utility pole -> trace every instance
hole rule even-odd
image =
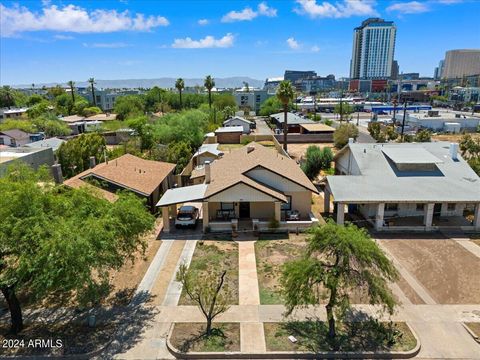
[[[357,124],[355,125],[359,126],[359,112],[357,108]]]
[[[394,125],[396,121],[396,113],[397,99],[394,99],[393,102],[393,120],[392,118]]]
[[[406,115],[407,103],[405,100],[404,102],[403,117],[401,131],[401,142],[404,142],[404,131]]]
[[[344,122],[343,121],[343,107],[342,103],[343,95],[343,89],[341,90],[340,103],[340,123]]]

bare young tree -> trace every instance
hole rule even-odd
[[[205,334],[208,338],[212,333],[212,322],[216,317],[227,310],[230,306],[232,296],[230,290],[225,282],[226,271],[225,270],[220,273],[216,271],[211,271],[207,274],[201,273],[188,269],[186,265],[182,264],[179,269],[176,276],[177,281],[181,282],[189,298],[196,303],[205,317],[207,322]]]

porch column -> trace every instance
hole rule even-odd
[[[424,208],[424,224],[427,230],[431,229],[432,225],[433,216],[434,208],[434,203],[428,203]]]
[[[375,230],[379,231],[382,229],[384,220],[384,213],[385,205],[384,203],[380,203],[376,205],[378,206],[377,207],[375,219]]]
[[[275,209],[274,208],[275,221],[276,219],[279,223],[281,220],[281,202],[277,201],[274,203]]]
[[[337,203],[337,217],[336,221],[338,225],[344,225],[344,214],[345,208],[344,210],[345,204],[343,203]]]
[[[331,194],[329,190],[330,189],[325,188],[324,193],[324,212],[328,214],[329,212],[330,214],[330,200]]]
[[[441,205],[441,209],[440,216],[444,217],[447,216],[448,216],[448,203],[442,203]]]
[[[167,233],[171,232],[170,231],[170,227],[169,212],[169,207],[167,206],[165,206],[161,208],[162,212],[163,226],[163,231]]]
[[[203,231],[205,232],[207,227],[209,226],[209,217],[208,202],[203,202],[202,205],[203,223]]]
[[[476,230],[480,230],[480,203],[477,203],[475,207],[474,216],[473,225],[475,229]]]
[[[170,215],[173,217],[171,218],[176,218],[177,209],[177,205],[175,203],[174,205],[170,205],[169,210],[170,208]]]

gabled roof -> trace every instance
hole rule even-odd
[[[118,158],[111,160],[107,163],[102,163],[93,168],[85,171],[72,178],[65,181],[65,184],[74,187],[78,187],[85,183],[83,180],[89,177],[93,177],[100,180],[104,180],[124,188],[146,196],[150,195],[174,169],[176,165],[171,163],[145,160],[130,154],[126,154]]]
[[[359,143],[349,144],[340,151],[334,159],[338,160],[344,153],[345,157],[350,151],[361,175],[350,175],[328,176],[327,180],[335,201],[352,203],[401,202],[430,202],[434,203],[445,202],[480,202],[480,179],[461,156],[457,154],[457,160],[451,159],[449,142],[429,142],[431,143],[371,144]],[[417,165],[404,171],[397,168],[398,164]],[[427,172],[422,170],[424,165],[431,166]],[[391,155],[398,163],[391,159]]]
[[[228,119],[223,122],[224,125],[229,123],[235,120],[237,120],[243,122],[244,122],[250,125],[254,123],[253,122],[242,117],[238,116],[234,116],[234,117]]]
[[[51,137],[53,138],[50,138],[34,142],[26,144],[25,146],[35,148],[52,148],[53,151],[55,151],[59,148],[61,144],[65,142],[65,140],[60,139],[56,137]]]
[[[304,124],[308,124],[309,123],[314,124],[315,122],[311,120],[290,112],[288,112],[287,115],[287,124],[294,125]],[[270,117],[274,118],[276,121],[283,124],[284,120],[284,114],[282,111],[281,113],[271,114]]]
[[[25,139],[29,139],[30,135],[30,134],[19,129],[11,129],[13,130],[9,130],[1,131],[0,133],[1,135],[5,135],[11,138],[18,140]]]
[[[219,156],[223,154],[224,153],[219,150],[218,149],[218,143],[213,143],[215,144],[202,144],[197,151],[193,156],[194,157],[196,157],[205,153],[209,153],[214,155]]]
[[[221,158],[216,160],[210,165],[211,171],[211,181],[205,194],[206,198],[224,190],[238,183],[242,182],[274,197],[283,199],[284,195],[280,192],[256,181],[245,175],[248,171],[259,166],[278,174],[296,183],[313,192],[317,192],[316,188],[306,176],[294,160],[280,154],[275,150],[267,148],[257,143],[253,142],[246,146],[226,154]]]

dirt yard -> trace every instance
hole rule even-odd
[[[459,142],[463,136],[463,134],[440,134],[438,135],[433,135],[432,137],[432,141],[442,141],[455,142]],[[476,133],[470,133],[470,134],[473,138],[477,138],[480,137],[480,134]]]
[[[227,270],[226,279],[226,283],[232,294],[232,304],[238,304],[238,245],[232,241],[219,241],[205,240],[198,242],[194,252],[190,266],[190,269],[206,274],[214,270]],[[178,305],[195,305],[195,303],[190,300],[184,290],[183,291]]]
[[[305,154],[307,149],[310,145],[314,145],[320,147],[320,148],[329,147],[331,148],[334,154],[335,154],[336,150],[334,147],[333,143],[307,143],[303,144],[288,144],[288,152],[293,159],[299,161]]]
[[[439,304],[480,304],[480,276],[478,276],[480,267],[480,259],[450,239],[443,239],[439,237],[438,239],[385,239],[379,240],[424,287]]]
[[[173,346],[184,352],[215,352],[236,351],[240,351],[240,323],[213,323],[214,334],[208,338],[204,337],[205,325],[204,323],[176,323],[170,340]]]

